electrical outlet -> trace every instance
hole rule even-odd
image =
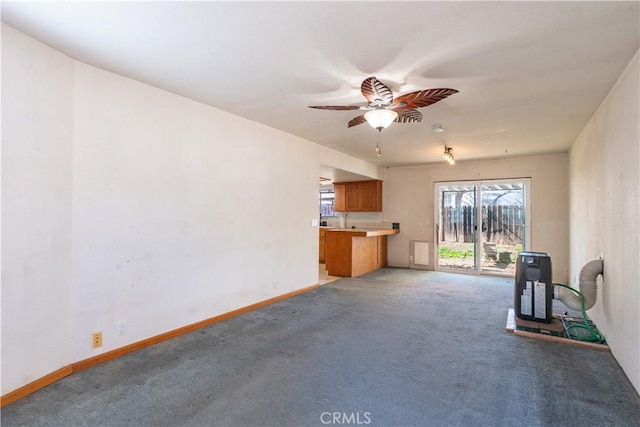
[[[102,332],[97,332],[92,334],[92,348],[98,348],[102,346]]]
[[[117,322],[117,334],[118,336],[122,336],[126,334],[126,327],[127,325],[125,320],[122,320]]]

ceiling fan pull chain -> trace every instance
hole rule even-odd
[[[378,156],[381,156],[382,152],[381,151],[381,130],[379,130],[377,137],[377,142],[376,151]]]

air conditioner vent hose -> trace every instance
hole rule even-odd
[[[584,311],[592,308],[596,301],[597,295],[597,277],[603,273],[603,259],[598,259],[591,261],[584,265],[580,272],[579,279],[579,289],[584,298]],[[581,300],[579,295],[564,287],[558,286],[554,286],[554,299],[560,300],[571,309],[579,311],[583,309]]]

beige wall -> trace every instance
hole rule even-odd
[[[319,165],[316,144],[112,73],[79,63],[3,24],[2,29],[2,85],[2,394],[7,393],[69,364],[278,295],[318,283],[318,230],[310,224],[318,214],[317,197]],[[91,333],[103,331],[103,348],[91,349]],[[117,335],[117,322],[126,321],[126,335]],[[264,219],[275,217],[281,220],[266,224]]]
[[[602,254],[604,261],[604,281],[599,288],[597,302],[588,313],[605,336],[613,354],[635,387],[640,392],[640,280],[640,213],[639,190],[640,186],[639,57],[637,53],[628,67],[584,130],[571,147],[570,154],[570,210],[571,214],[570,259],[571,285],[578,287],[577,279],[580,270],[584,264]]]
[[[38,43],[3,25],[2,30],[2,299],[2,393],[60,368],[69,362],[67,342],[70,328],[71,229],[72,185],[73,62],[67,57]]]
[[[355,174],[360,179],[377,179],[382,180],[384,176],[384,168],[323,146],[317,145],[317,158],[320,164],[342,172],[346,172],[349,174]],[[332,175],[327,178],[334,178]],[[350,180],[357,180],[355,179],[347,179]]]
[[[391,168],[386,171],[383,190],[384,220],[400,222],[401,230],[400,234],[389,238],[389,266],[407,267],[409,263],[409,241],[414,240],[434,241],[434,182],[518,178],[531,178],[531,250],[551,253],[554,281],[566,282],[568,277],[568,196],[568,154],[562,153],[547,155],[477,161],[458,161],[453,167],[445,163],[420,166]]]

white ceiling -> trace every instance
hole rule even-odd
[[[639,2],[342,2],[2,2],[2,21],[80,61],[136,79],[383,166],[391,166],[440,162],[444,143],[453,147],[457,161],[566,151],[598,107],[639,47],[640,21]],[[360,112],[312,110],[309,105],[363,104],[360,83],[368,76],[377,76],[397,94],[428,88],[448,87],[458,89],[459,93],[422,110],[423,123],[394,124],[382,133],[383,157],[375,156],[376,131],[365,124],[349,129],[346,123]],[[444,124],[446,131],[436,135],[431,128],[436,123]]]

